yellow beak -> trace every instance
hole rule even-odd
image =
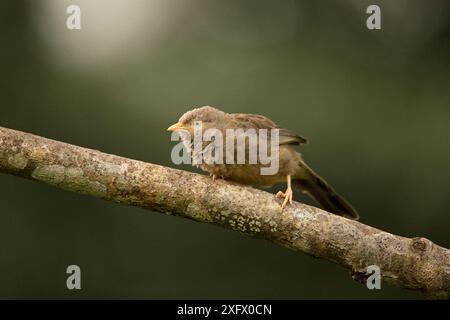
[[[170,126],[167,130],[168,131],[172,131],[172,132],[180,130],[183,130],[188,131],[188,128],[184,126],[180,123],[179,122],[175,124]]]

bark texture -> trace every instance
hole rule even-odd
[[[296,202],[291,206],[282,211],[280,207],[281,200],[264,191],[220,180],[213,181],[206,176],[125,158],[52,140],[26,133],[0,127],[0,172],[35,180],[66,190],[100,198],[106,200],[140,207],[154,211],[189,218],[197,221],[215,224],[276,243],[297,251],[332,261],[349,269],[354,279],[363,282],[367,279],[367,266],[376,265],[381,269],[382,280],[409,289],[416,290],[447,298],[450,291],[450,250],[437,245],[425,238],[407,238],[391,234],[363,224],[334,215],[320,209]]]

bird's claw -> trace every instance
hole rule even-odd
[[[286,191],[286,192],[279,191],[276,195],[276,197],[280,197],[285,199],[284,200],[281,206],[282,211],[288,203],[291,205],[292,205],[293,197],[293,192],[291,188],[288,188]]]

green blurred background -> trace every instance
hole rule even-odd
[[[178,0],[66,1],[56,0],[24,1],[8,0],[0,3],[0,125],[131,158],[174,167],[170,160],[171,140],[165,129],[189,108],[209,104],[230,112],[260,113],[309,138],[310,144],[300,149],[306,160],[359,210],[362,222],[406,237],[423,236],[445,247],[450,247],[449,148],[450,124],[450,32],[450,1],[359,1],[244,1]],[[62,191],[48,186],[6,175],[0,175],[0,298],[370,298],[423,298],[419,294],[387,286],[374,292],[350,279],[348,272],[341,267],[218,227],[167,216]],[[82,30],[68,31],[65,26],[66,8],[70,4],[79,4],[82,12]],[[382,31],[371,31],[366,28],[366,7],[371,4],[379,4],[382,11]],[[82,271],[82,291],[66,290],[66,266],[78,264]],[[196,171],[187,165],[181,169]]]

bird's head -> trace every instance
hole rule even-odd
[[[209,128],[219,128],[223,126],[227,114],[219,109],[214,108],[210,106],[202,106],[204,107],[196,108],[187,112],[181,117],[177,123],[171,126],[166,130],[171,131],[186,131],[193,135],[194,130],[194,126],[197,122],[201,122],[203,131]]]

